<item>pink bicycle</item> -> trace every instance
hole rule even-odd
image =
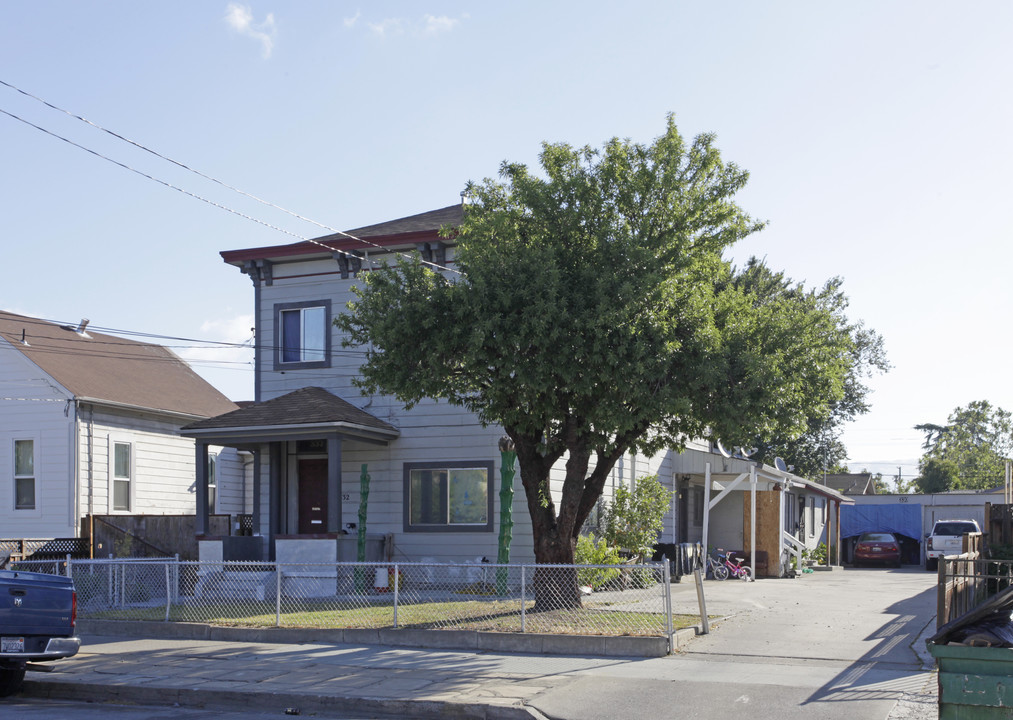
[[[708,557],[708,565],[715,578],[719,580],[725,580],[731,577],[735,577],[747,582],[752,580],[751,568],[742,564],[742,560],[737,558],[733,560],[728,554],[724,553],[721,549],[717,549],[716,553],[719,559],[718,562]]]

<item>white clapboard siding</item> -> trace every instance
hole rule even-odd
[[[75,534],[73,491],[70,483],[72,479],[74,418],[73,408],[67,406],[70,395],[4,339],[0,338],[0,479],[0,537],[11,538],[69,537]],[[36,503],[35,510],[14,510],[14,440],[33,439]]]

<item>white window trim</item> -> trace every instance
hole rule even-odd
[[[39,434],[21,434],[11,439],[10,447],[10,461],[9,468],[11,483],[8,504],[12,511],[18,517],[42,517],[42,497],[39,459],[40,455],[41,439]],[[15,465],[16,461],[15,448],[16,441],[32,440],[33,444],[33,463],[35,491],[35,507],[30,509],[16,509]]]
[[[110,434],[108,439],[107,454],[107,508],[108,514],[120,514],[124,515],[137,514],[136,495],[137,478],[136,461],[136,442],[134,436]],[[127,444],[130,449],[129,505],[127,510],[114,509],[115,457],[115,448],[117,444]]]

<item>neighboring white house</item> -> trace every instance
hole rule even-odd
[[[51,538],[80,536],[82,518],[92,514],[185,514],[195,512],[195,441],[178,435],[181,425],[234,410],[237,406],[192,371],[179,357],[165,347],[89,331],[87,321],[67,326],[0,311],[0,536],[7,538]]]
[[[444,402],[424,401],[407,411],[396,399],[383,395],[363,396],[353,383],[365,358],[362,348],[345,348],[333,320],[352,299],[357,276],[400,253],[416,253],[439,266],[454,268],[454,243],[439,236],[439,228],[462,221],[461,205],[294,244],[222,252],[223,259],[249,276],[253,282],[256,319],[256,404],[230,413],[191,424],[181,431],[202,446],[222,445],[252,452],[254,538],[205,539],[201,554],[216,559],[326,560],[355,557],[349,551],[359,522],[360,478],[364,468],[370,476],[366,534],[389,538],[386,551],[401,560],[471,561],[496,557],[499,526],[499,441],[504,432],[497,426],[483,427],[474,414]],[[669,451],[650,457],[629,453],[619,460],[606,484],[603,501],[608,501],[615,489],[652,473],[684,499],[684,505],[674,504],[667,531],[678,541],[699,540],[701,527],[674,532],[681,514],[694,518],[693,488],[704,488],[703,464],[690,460],[702,452],[698,447],[682,454]],[[533,561],[533,542],[524,493],[518,477],[513,502],[512,562]],[[761,468],[761,493],[775,487],[793,498],[799,493],[840,501],[834,490],[808,488],[805,482],[771,468]],[[740,493],[716,509],[729,515],[728,522],[715,521],[715,530],[732,549],[742,549],[744,512]],[[715,488],[736,478],[722,467],[711,477]],[[790,522],[799,502],[790,499],[778,505]],[[198,497],[198,532],[207,531],[206,513]],[[553,477],[561,487],[563,465]],[[820,531],[827,513],[820,511]]]

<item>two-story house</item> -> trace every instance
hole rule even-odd
[[[203,480],[202,448],[222,444],[253,453],[253,538],[206,538],[201,551],[208,558],[323,562],[353,558],[363,470],[370,476],[366,533],[389,538],[387,553],[399,560],[471,561],[496,557],[499,526],[499,443],[503,429],[493,426],[483,427],[474,414],[443,402],[425,401],[407,411],[396,399],[383,395],[363,396],[353,383],[365,356],[363,348],[345,348],[333,320],[353,298],[356,279],[382,262],[393,262],[397,253],[416,253],[439,267],[454,268],[454,240],[440,237],[439,229],[462,221],[462,206],[454,206],[294,244],[225,251],[223,261],[251,277],[256,313],[256,404],[230,413],[190,424],[182,433],[197,440],[199,485]],[[667,525],[680,541],[701,540],[701,533],[685,528],[701,509],[703,495],[687,488],[703,488],[706,447],[695,447],[683,453],[666,452],[650,458],[630,453],[618,462],[605,489],[606,500],[620,484],[628,486],[644,475],[655,474],[685,501],[682,510],[675,503]],[[520,483],[513,501],[512,561],[529,562],[534,558],[531,527]],[[742,545],[744,524],[741,497],[727,537]],[[790,493],[806,486],[774,480],[760,487]],[[197,527],[205,531],[207,511],[199,491]]]

